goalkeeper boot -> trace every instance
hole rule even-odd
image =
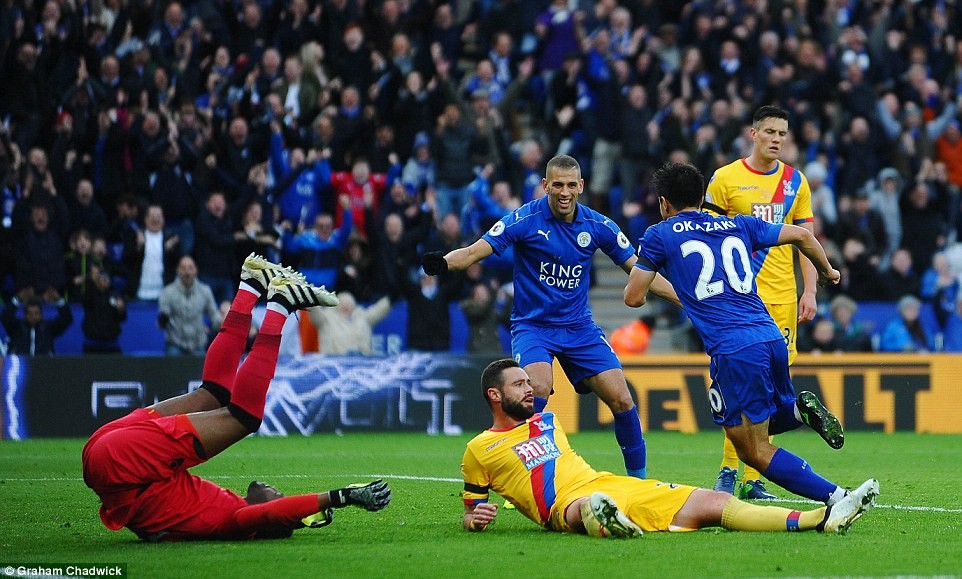
[[[735,488],[738,475],[737,470],[731,468],[726,466],[721,469],[712,490],[726,493],[731,495],[735,495]]]
[[[595,537],[601,537],[630,538],[642,536],[643,532],[641,528],[633,522],[623,513],[619,510],[615,501],[603,493],[595,492],[580,507],[583,523],[588,535]]]
[[[774,500],[778,498],[766,490],[764,483],[760,480],[746,480],[739,488],[738,498],[742,500]]]
[[[834,504],[827,507],[825,517],[817,528],[820,532],[844,534],[855,521],[872,508],[879,493],[879,482],[874,479],[869,479],[856,489],[848,492],[845,497]]]
[[[815,394],[809,391],[804,391],[797,394],[796,405],[803,422],[817,432],[832,449],[840,449],[844,444],[844,432],[839,421],[818,399]]]
[[[253,252],[244,259],[241,272],[241,280],[255,288],[263,295],[267,292],[270,281],[277,277],[293,277],[303,279],[303,276],[289,267],[283,266],[269,261],[265,258]]]
[[[339,303],[335,293],[327,291],[324,287],[317,287],[307,282],[300,274],[293,276],[283,276],[273,278],[268,286],[267,301],[275,301],[281,304],[290,312],[316,306],[335,306]]]

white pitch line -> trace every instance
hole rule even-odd
[[[390,474],[336,474],[326,473],[325,478],[332,478],[340,477],[406,480],[451,483],[461,483],[464,479],[456,478]],[[208,479],[240,479],[269,481],[279,479],[310,479],[321,478],[316,475],[296,474],[276,474],[274,475],[213,475],[201,477]],[[875,504],[874,508],[889,509],[907,511],[946,513],[953,514],[962,514],[962,508],[953,508],[881,504]],[[0,478],[6,482],[81,482],[82,478],[62,477],[49,477],[45,478]],[[777,499],[767,502],[778,503],[822,505],[818,502],[802,499]]]

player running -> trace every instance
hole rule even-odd
[[[496,517],[498,506],[487,501],[491,490],[512,501],[525,516],[547,529],[562,532],[584,533],[598,537],[636,537],[647,531],[687,531],[714,526],[743,531],[796,531],[845,532],[855,520],[872,507],[878,492],[878,482],[871,478],[833,505],[805,511],[746,503],[726,493],[596,471],[571,448],[563,428],[551,412],[535,413],[532,383],[527,374],[511,358],[490,363],[481,376],[481,390],[492,412],[493,426],[468,442],[462,461],[464,513],[462,519],[463,528],[469,531],[484,531]]]
[[[620,362],[607,341],[601,328],[594,323],[588,302],[591,262],[596,249],[600,249],[626,272],[630,272],[636,259],[633,246],[612,220],[577,202],[584,189],[580,165],[573,157],[562,155],[549,160],[542,183],[546,196],[528,203],[497,222],[475,244],[443,254],[439,252],[426,252],[422,259],[423,270],[430,275],[444,274],[448,270],[462,270],[494,253],[500,255],[513,246],[515,295],[511,318],[512,354],[530,376],[534,390],[536,413],[545,408],[553,387],[552,361],[556,358],[578,393],[594,392],[610,409],[614,416],[615,434],[622,451],[628,475],[646,478],[646,449],[637,408],[628,389]],[[658,277],[652,291],[678,304],[670,285]]]
[[[771,224],[752,216],[716,217],[700,211],[704,196],[703,175],[691,165],[668,163],[656,172],[652,181],[664,220],[648,229],[641,241],[638,260],[624,291],[625,303],[633,308],[644,304],[650,284],[659,270],[672,282],[688,316],[704,342],[707,353],[711,356],[711,385],[708,396],[715,423],[722,426],[741,460],[764,474],[767,479],[798,495],[831,505],[843,499],[847,491],[816,474],[805,460],[770,443],[769,436],[808,424],[833,448],[840,448],[845,440],[838,420],[809,392],[803,392],[796,398],[789,371],[787,347],[781,333],[757,294],[754,270],[751,265],[752,253],[774,245],[794,244],[816,265],[819,284],[838,283],[840,273],[831,266],[820,244],[806,228],[786,224]]]
[[[802,172],[780,161],[779,156],[788,135],[788,112],[774,106],[762,106],[754,113],[751,131],[753,146],[750,155],[718,169],[709,181],[704,208],[723,216],[752,215],[771,223],[796,224],[813,232],[813,217],[810,186]],[[797,297],[795,270],[792,248],[786,245],[773,247],[756,252],[752,259],[753,270],[756,274],[758,293],[783,336],[787,346],[790,366],[797,355],[796,338],[798,321],[812,321],[816,313],[816,272],[810,261],[803,254],[799,259],[804,285],[801,299]],[[738,457],[730,440],[724,440],[722,464],[714,489],[734,494],[738,470]],[[775,499],[774,495],[767,492],[757,470],[746,464],[738,498],[761,499]]]
[[[274,538],[291,536],[293,529],[330,523],[331,509],[355,504],[373,512],[385,508],[390,501],[391,491],[383,480],[319,493],[286,497],[268,485],[252,481],[244,498],[190,473],[188,469],[217,455],[231,445],[259,429],[263,416],[267,391],[276,367],[281,331],[290,312],[313,306],[336,306],[336,295],[306,282],[302,275],[252,254],[244,261],[239,289],[218,334],[207,351],[200,389],[135,411],[98,429],[85,445],[82,456],[84,481],[101,498],[100,519],[112,531],[126,526],[144,540],[155,541]],[[250,327],[252,309],[259,298],[266,294],[268,302],[264,322],[243,365],[238,368]]]

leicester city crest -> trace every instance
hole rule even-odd
[[[580,232],[577,237],[577,241],[578,245],[584,248],[589,246],[591,242],[591,235],[587,232]]]

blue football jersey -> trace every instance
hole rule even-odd
[[[619,265],[630,259],[635,250],[628,239],[611,219],[579,203],[574,221],[570,224],[557,220],[550,211],[547,196],[522,206],[496,223],[482,236],[498,255],[513,246],[514,258],[514,303],[511,318],[512,323],[525,322],[548,325],[573,325],[591,319],[588,295],[592,257],[599,248]]]
[[[689,318],[703,340],[707,353],[711,355],[735,352],[751,344],[784,339],[758,295],[752,263],[752,252],[776,245],[783,224],[770,224],[756,217],[737,215],[733,218],[716,217],[703,212],[690,211],[681,213],[649,228],[640,242],[639,257],[636,267],[662,273],[672,284]]]

